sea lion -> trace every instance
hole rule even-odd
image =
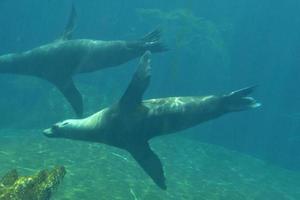
[[[150,148],[148,141],[154,137],[177,132],[197,125],[201,123],[218,117],[230,112],[240,111],[258,107],[260,104],[247,95],[254,91],[254,87],[249,87],[223,95],[213,95],[201,97],[197,96],[189,97],[172,97],[146,100],[142,101],[142,97],[150,82],[150,52],[146,52],[142,57],[140,61],[139,66],[132,79],[126,91],[120,100],[111,106],[103,109],[96,113],[84,119],[72,119],[57,123],[43,132],[45,136],[55,138],[66,138],[74,140],[80,140],[92,142],[102,143],[120,148],[128,151],[144,170],[160,188],[166,189],[165,178],[161,162],[156,154]]]
[[[0,56],[0,73],[8,73],[35,76],[48,81],[55,85],[62,93],[71,105],[78,117],[81,117],[83,113],[83,108],[82,97],[73,82],[72,78],[75,74],[92,72],[98,70],[110,67],[118,66],[142,55],[146,50],[150,50],[154,52],[160,52],[168,50],[160,41],[161,34],[161,30],[157,29],[150,33],[140,40],[132,41],[105,41],[86,39],[71,39],[75,24],[76,12],[74,6],[72,6],[72,11],[65,29],[60,39],[48,44],[20,53],[13,53]]]

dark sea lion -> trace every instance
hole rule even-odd
[[[142,102],[142,97],[150,82],[150,52],[146,52],[140,60],[139,66],[122,98],[115,104],[100,111],[84,119],[72,119],[57,123],[48,129],[44,130],[44,134],[48,137],[60,138],[64,138],[102,143],[120,148],[128,151],[144,170],[160,188],[166,189],[165,179],[161,162],[156,154],[150,148],[148,141],[154,137],[172,133],[192,127],[204,122],[218,117],[226,113],[245,110],[260,106],[253,98],[248,96],[254,89],[254,87],[249,87],[220,96],[214,95],[201,97],[197,96],[191,97],[174,97],[146,100]]]
[[[0,73],[8,73],[35,76],[47,80],[56,86],[62,93],[69,102],[79,117],[83,115],[83,109],[82,96],[75,86],[72,79],[73,75],[81,73],[87,73],[102,69],[120,65],[142,55],[147,50],[155,52],[161,52],[167,50],[165,46],[160,42],[161,32],[159,28],[150,33],[140,40],[132,41],[105,41],[85,39],[77,39],[71,40],[75,24],[76,12],[74,6],[73,7],[66,28],[60,39],[48,44],[20,53],[9,54],[0,56]]]

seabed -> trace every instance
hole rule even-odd
[[[12,169],[17,169],[21,175],[30,175],[42,169],[48,169],[58,165],[66,166],[67,174],[52,199],[59,200],[77,200],[88,199],[92,200],[105,199],[119,200],[124,199],[140,200],[167,199],[224,200],[300,200],[300,173],[286,170],[267,163],[261,160],[214,145],[206,144],[188,139],[176,134],[158,138],[151,141],[151,147],[160,157],[164,167],[167,180],[168,191],[161,191],[135,162],[127,152],[101,144],[93,144],[77,141],[73,141],[62,139],[48,139],[41,134],[41,130],[0,130],[0,177]]]

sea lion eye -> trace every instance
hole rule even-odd
[[[62,126],[63,125],[64,126],[69,124],[69,122],[63,122]]]

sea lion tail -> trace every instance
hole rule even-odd
[[[224,107],[227,112],[234,112],[241,111],[249,109],[256,108],[261,106],[261,103],[257,102],[253,97],[247,96],[252,93],[256,87],[257,86],[250,86],[252,87],[248,87],[238,90],[234,91],[228,94],[223,96],[223,103]]]
[[[138,41],[140,41],[144,51],[146,51],[148,50],[152,52],[161,52],[169,50],[167,49],[169,48],[160,41],[162,33],[162,29],[160,28],[156,28],[156,29],[149,33],[145,36]]]

